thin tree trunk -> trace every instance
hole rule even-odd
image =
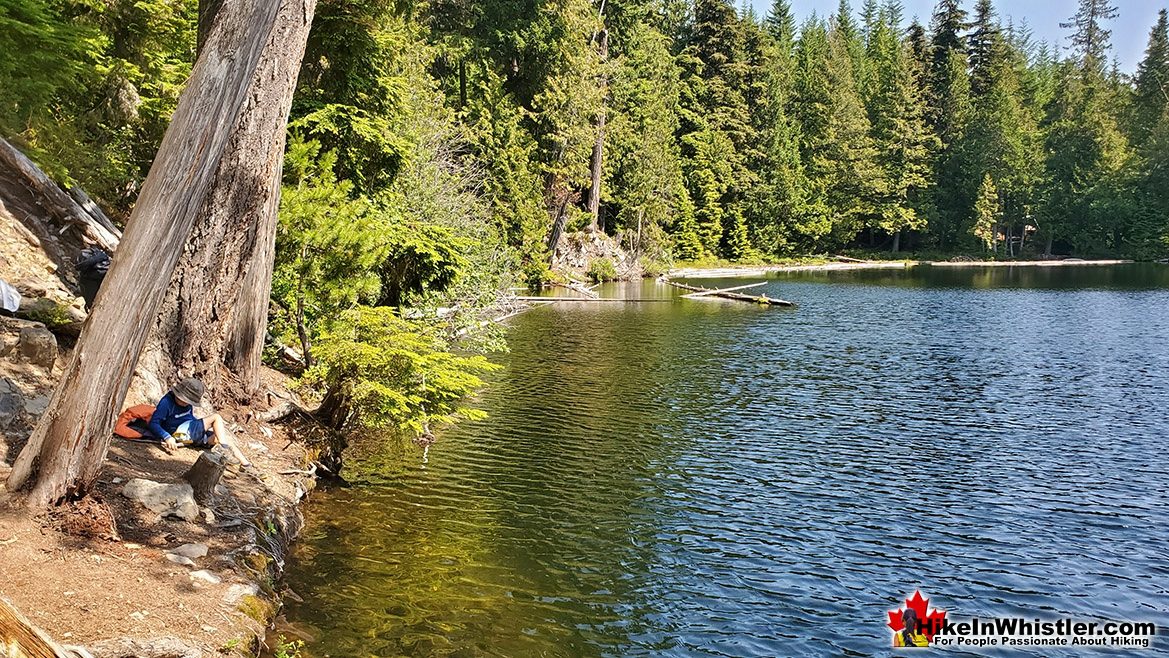
[[[31,486],[26,503],[37,508],[89,493],[104,460],[116,416],[124,400],[143,347],[167,289],[157,283],[170,280],[211,186],[250,90],[257,67],[278,19],[279,0],[227,0],[188,82],[141,193],[89,319],[49,405],[9,475],[8,489],[13,492]]]
[[[893,242],[892,249],[892,253],[898,253],[900,246],[901,231],[900,229],[895,232]]]
[[[602,94],[601,105],[596,118],[597,133],[592,152],[591,173],[591,185],[588,203],[588,209],[591,216],[590,232],[600,231],[599,214],[604,144],[607,113],[605,106],[605,97],[607,86],[607,78],[603,75],[601,79]],[[603,28],[600,32],[600,54],[602,63],[606,62],[608,55],[608,31]]]
[[[303,295],[298,295],[295,316],[296,327],[302,350],[302,355],[306,368],[313,366],[313,359],[311,355],[311,346],[306,327],[304,307],[303,299]]]
[[[259,369],[266,323],[288,113],[317,0],[281,0],[278,18],[253,79],[247,100],[180,261],[171,281],[139,367],[145,396],[157,397],[179,374],[199,376],[218,399],[227,393],[222,365],[229,364],[239,385],[234,397],[246,400],[259,389]]]

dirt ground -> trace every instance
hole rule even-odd
[[[177,482],[198,456],[199,450],[182,449],[171,456],[155,445],[114,438],[93,502],[30,518],[25,510],[14,505],[0,484],[0,594],[60,643],[87,646],[121,636],[148,638],[173,637],[203,650],[204,655],[249,655],[271,609],[266,597],[273,585],[265,554],[283,554],[259,543],[283,541],[285,524],[312,481],[304,474],[305,454],[299,444],[290,444],[282,427],[248,422],[246,409],[221,409],[256,468],[225,473],[222,490],[206,507],[212,512],[195,523],[158,515],[120,494],[125,482],[137,477],[164,483]],[[53,377],[38,367],[0,359],[0,377],[22,388],[29,412],[48,403]],[[28,413],[23,423],[0,434],[0,482],[3,481],[37,414]],[[207,544],[208,554],[186,567],[166,559],[167,551],[189,543]],[[270,386],[283,380],[278,373],[267,372]],[[212,582],[191,573],[210,572]]]

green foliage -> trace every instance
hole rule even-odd
[[[983,243],[987,250],[997,251],[997,234],[1000,211],[998,195],[998,191],[989,172],[984,177],[979,189],[974,208],[975,219],[971,233]]]
[[[305,380],[326,390],[322,411],[336,429],[378,429],[397,428],[423,433],[432,425],[448,424],[459,418],[479,418],[483,412],[463,406],[461,401],[483,384],[478,374],[497,368],[481,355],[458,355],[453,352],[441,325],[403,320],[392,308],[359,306],[343,312],[331,319],[318,340],[319,364],[305,374]]]
[[[196,0],[112,0],[100,3],[84,1],[4,0],[0,2],[0,135],[12,139],[52,176],[67,184],[79,184],[117,216],[127,212],[152,161],[194,58]]]
[[[287,313],[311,365],[310,339],[316,323],[358,303],[375,301],[382,289],[377,270],[383,263],[389,248],[384,231],[385,219],[365,198],[353,198],[354,187],[351,182],[337,179],[334,172],[335,156],[330,152],[323,152],[320,143],[293,137],[286,152],[285,185],[282,192],[276,243],[276,260],[272,284],[272,298]]]
[[[611,281],[616,280],[618,276],[614,262],[608,256],[591,261],[587,274],[592,281],[596,282]]]
[[[305,643],[301,640],[289,640],[282,635],[278,638],[276,647],[274,649],[274,658],[302,658],[301,649],[303,649]]]

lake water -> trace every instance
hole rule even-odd
[[[288,601],[286,634],[304,633],[309,656],[866,656],[891,654],[886,615],[917,589],[952,616],[1062,616],[1169,622],[1169,266],[939,269],[779,275],[759,291],[798,302],[798,309],[763,308],[740,302],[681,300],[675,303],[555,305],[515,317],[503,366],[478,401],[490,418],[445,431],[423,464],[421,450],[398,444],[353,466],[354,487],[318,492],[307,509],[308,529],[289,566],[287,583],[305,602]],[[603,290],[607,296],[675,297],[676,290],[651,282]],[[1159,636],[1150,654],[1166,651],[1169,641]],[[747,283],[739,279],[701,282],[706,285]],[[1083,655],[1046,649],[1032,655]]]

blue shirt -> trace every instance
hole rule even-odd
[[[174,396],[173,392],[168,392],[159,402],[151,418],[149,425],[150,430],[155,436],[164,441],[170,438],[172,433],[178,429],[181,425],[195,420],[194,407],[180,405]]]

